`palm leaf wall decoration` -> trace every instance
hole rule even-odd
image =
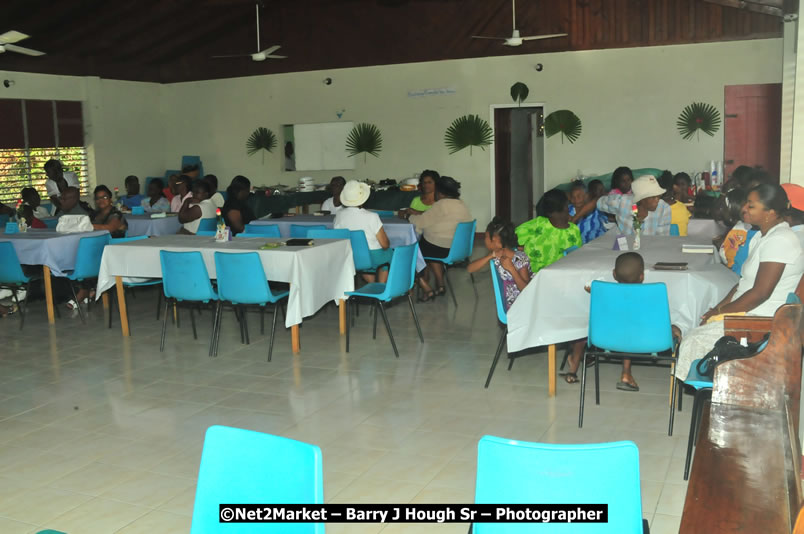
[[[582,132],[582,123],[578,116],[569,110],[558,110],[549,114],[544,121],[544,128],[545,134],[548,138],[558,133],[562,134],[562,145],[565,137],[573,144],[580,136]]]
[[[470,149],[470,156],[472,153],[472,147],[479,147],[483,150],[493,142],[493,131],[488,122],[476,115],[469,114],[458,118],[449,126],[445,133],[445,144],[451,155],[467,147]]]
[[[683,139],[690,140],[694,134],[699,141],[699,135],[700,131],[712,137],[719,130],[721,123],[720,113],[714,106],[704,103],[693,103],[684,108],[677,121],[677,127]]]
[[[529,89],[526,84],[521,82],[517,82],[511,86],[510,92],[512,99],[520,105],[527,98],[529,94]]]
[[[346,149],[350,157],[363,153],[365,163],[368,153],[379,158],[379,153],[382,149],[382,136],[380,131],[375,125],[367,123],[359,123],[353,127],[348,136],[346,142]]]
[[[247,154],[250,156],[261,150],[264,150],[270,153],[277,145],[277,140],[275,134],[269,129],[262,127],[258,127],[251,135],[248,139],[246,144]],[[265,152],[262,152],[262,158],[264,164],[264,160]]]

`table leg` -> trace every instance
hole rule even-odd
[[[116,276],[116,282],[117,298],[122,331],[122,335],[126,337],[130,336],[127,314],[127,309],[122,276]]]
[[[548,391],[549,397],[554,397],[556,394],[556,349],[555,344],[548,345]]]
[[[109,300],[108,293],[104,292],[102,295],[102,302],[104,311],[108,310],[109,306]]]
[[[339,299],[339,323],[340,335],[344,335],[346,331],[346,308],[344,299]]]
[[[51,270],[47,265],[43,266],[44,280],[44,285],[46,298],[46,302],[48,321],[49,324],[55,324],[55,314],[53,298],[53,293],[51,279]]]
[[[300,351],[300,344],[299,325],[298,324],[291,326],[292,344],[292,352],[297,355]]]

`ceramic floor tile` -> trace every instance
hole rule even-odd
[[[0,502],[0,516],[27,523],[45,525],[54,518],[71,510],[92,499],[92,496],[53,488],[40,487],[22,491],[11,498]]]
[[[174,497],[158,507],[159,510],[189,517],[192,517],[193,509],[195,500],[196,488],[194,484],[193,486],[184,490]]]
[[[148,513],[149,509],[115,501],[99,498],[95,498],[50,521],[49,528],[68,533],[74,532],[84,534],[107,534],[115,532]]]
[[[654,517],[650,527],[651,534],[678,534],[681,521],[681,517],[679,516],[666,515],[657,513]]]
[[[0,517],[0,531],[4,534],[27,534],[41,530],[32,524],[17,521],[4,517]]]
[[[161,511],[155,510],[135,520],[125,527],[117,531],[116,534],[151,534],[155,533],[164,534],[186,534],[190,529],[191,521],[188,517]]]
[[[195,486],[195,482],[189,479],[173,477],[149,472],[140,472],[133,477],[118,484],[100,495],[105,498],[142,506],[154,508],[165,503],[187,489]]]
[[[686,496],[687,484],[682,484],[664,483],[656,511],[657,514],[681,516],[683,509]]]

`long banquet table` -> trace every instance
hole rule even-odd
[[[586,337],[588,330],[590,296],[583,288],[594,280],[614,281],[612,273],[616,257],[623,252],[613,250],[616,232],[611,231],[538,272],[513,303],[507,314],[508,324],[507,344],[509,352],[548,345],[550,396],[555,395],[555,345]],[[701,315],[723,298],[738,281],[737,275],[721,264],[717,254],[684,254],[681,250],[682,244],[711,244],[711,238],[705,237],[642,236],[640,252],[645,261],[645,283],[663,282],[667,285],[672,323],[685,332],[698,325]],[[688,262],[688,271],[657,271],[652,268],[656,262]],[[627,328],[627,318],[623,317],[623,328]]]
[[[343,299],[345,292],[353,290],[355,273],[350,242],[346,240],[317,240],[313,246],[295,247],[283,246],[274,249],[260,250],[261,245],[281,240],[268,238],[239,238],[219,244],[213,237],[180,235],[182,236],[165,236],[107,246],[102,258],[97,290],[98,296],[116,284],[123,335],[128,336],[127,313],[123,296],[123,277],[162,278],[159,251],[199,251],[203,256],[210,278],[216,279],[214,252],[257,252],[261,258],[267,278],[272,281],[290,283],[290,291],[287,305],[286,326],[292,329],[293,352],[299,352],[299,326],[304,318],[313,315],[328,302]],[[341,333],[345,333],[345,306],[340,306]]]
[[[181,227],[177,214],[169,214],[163,217],[152,218],[150,214],[138,215],[126,214],[125,217],[128,227],[127,237],[146,235],[147,236],[154,236],[173,235],[177,233]]]
[[[12,243],[21,265],[43,265],[44,281],[48,320],[50,324],[55,324],[55,314],[51,278],[51,274],[58,277],[65,276],[74,270],[79,242],[82,237],[94,236],[109,233],[105,230],[100,231],[73,233],[59,233],[54,229],[29,229],[25,232],[12,234],[0,233],[0,241],[8,241]]]

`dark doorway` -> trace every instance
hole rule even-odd
[[[724,176],[730,176],[734,169],[741,165],[762,168],[778,183],[781,147],[781,114],[782,84],[754,84],[725,86],[724,158]]]

